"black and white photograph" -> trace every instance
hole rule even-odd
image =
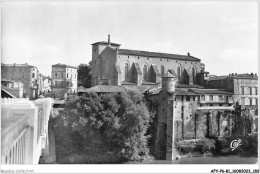
[[[258,102],[259,44],[259,0],[237,1],[217,1],[211,0],[195,1],[143,1],[139,0],[119,1],[93,1],[43,0],[31,1],[1,0],[1,173],[114,173],[236,173],[259,173],[258,156]]]

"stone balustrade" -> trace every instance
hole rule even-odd
[[[3,98],[1,105],[1,124],[2,128],[1,137],[1,164],[38,164],[40,157],[44,151],[48,151],[48,124],[49,118],[52,112],[53,99],[49,98],[39,99],[34,101],[30,101],[27,99],[7,99]]]

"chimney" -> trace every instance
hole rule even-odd
[[[253,72],[252,74],[251,72],[251,76],[254,76]]]
[[[255,73],[255,76],[257,76],[257,73]]]
[[[16,63],[14,63],[14,68],[16,65]]]
[[[190,56],[190,53],[188,51],[187,55]]]
[[[25,63],[25,65],[28,65],[28,63]]]
[[[108,36],[108,45],[110,45],[110,33]]]
[[[237,74],[238,73],[235,73],[235,77]]]

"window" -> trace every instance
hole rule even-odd
[[[195,81],[196,74],[194,66],[192,69],[192,72],[193,82]]]
[[[35,73],[32,73],[32,78],[35,78]]]
[[[143,70],[143,79],[145,80],[146,79],[147,67],[148,66],[144,65]]]
[[[222,95],[219,95],[219,101],[222,101],[223,100]]]
[[[213,104],[210,104],[210,106],[213,106]]]
[[[258,105],[258,98],[255,98],[255,105]]]
[[[55,82],[55,86],[56,88],[58,84],[56,80]]]
[[[69,75],[68,74],[67,72],[67,79]]]
[[[252,98],[250,98],[250,106],[252,106]]]
[[[222,106],[222,104],[219,104],[219,106]]]
[[[193,101],[195,101],[195,96],[193,96]]]
[[[256,86],[255,91],[255,95],[258,95],[258,88]]]
[[[209,95],[209,101],[213,101],[213,95]]]
[[[161,75],[162,77],[165,73],[164,72],[164,66],[161,66]]]
[[[205,101],[205,96],[203,95],[200,97],[201,101]]]
[[[190,96],[186,96],[186,101],[190,101]]]
[[[77,78],[75,73],[75,80]]]
[[[244,89],[244,87],[241,87],[242,92],[241,93],[243,96],[245,94]]]
[[[245,97],[242,97],[241,100],[241,105],[245,105]]]
[[[250,93],[251,96],[252,94],[252,87],[249,87]]]
[[[181,70],[179,66],[178,65],[177,72],[178,79],[180,79],[181,75]]]
[[[72,80],[72,76],[73,76],[71,73],[71,78]]]
[[[125,78],[129,78],[128,77],[129,66],[127,62],[125,65]]]

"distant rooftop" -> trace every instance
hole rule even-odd
[[[258,77],[257,74],[251,73],[250,74],[248,73],[239,74],[235,73],[232,73],[228,75],[218,76],[210,75],[209,77],[209,81],[216,80],[221,80],[229,78],[244,79],[256,79],[257,81]]]
[[[197,94],[220,94],[233,95],[233,93],[228,92],[224,90],[218,89],[190,89],[187,91],[192,92],[193,92]]]
[[[7,66],[20,67],[30,67],[38,69],[36,68],[38,67],[31,65],[27,64],[29,63],[21,64],[15,64],[17,63],[11,64],[7,64],[1,63],[1,66]]]
[[[154,57],[161,58],[176,59],[180,60],[195,61],[200,62],[200,59],[197,58],[190,55],[191,54],[185,55],[172,54],[166,53],[154,52],[142,51],[136,50],[122,49],[118,49],[118,54],[125,55],[133,55],[137,56],[152,57],[150,58]]]
[[[55,64],[51,66],[58,66],[62,67],[73,68],[77,69],[77,67],[72,66],[64,64],[58,63],[59,64]]]

